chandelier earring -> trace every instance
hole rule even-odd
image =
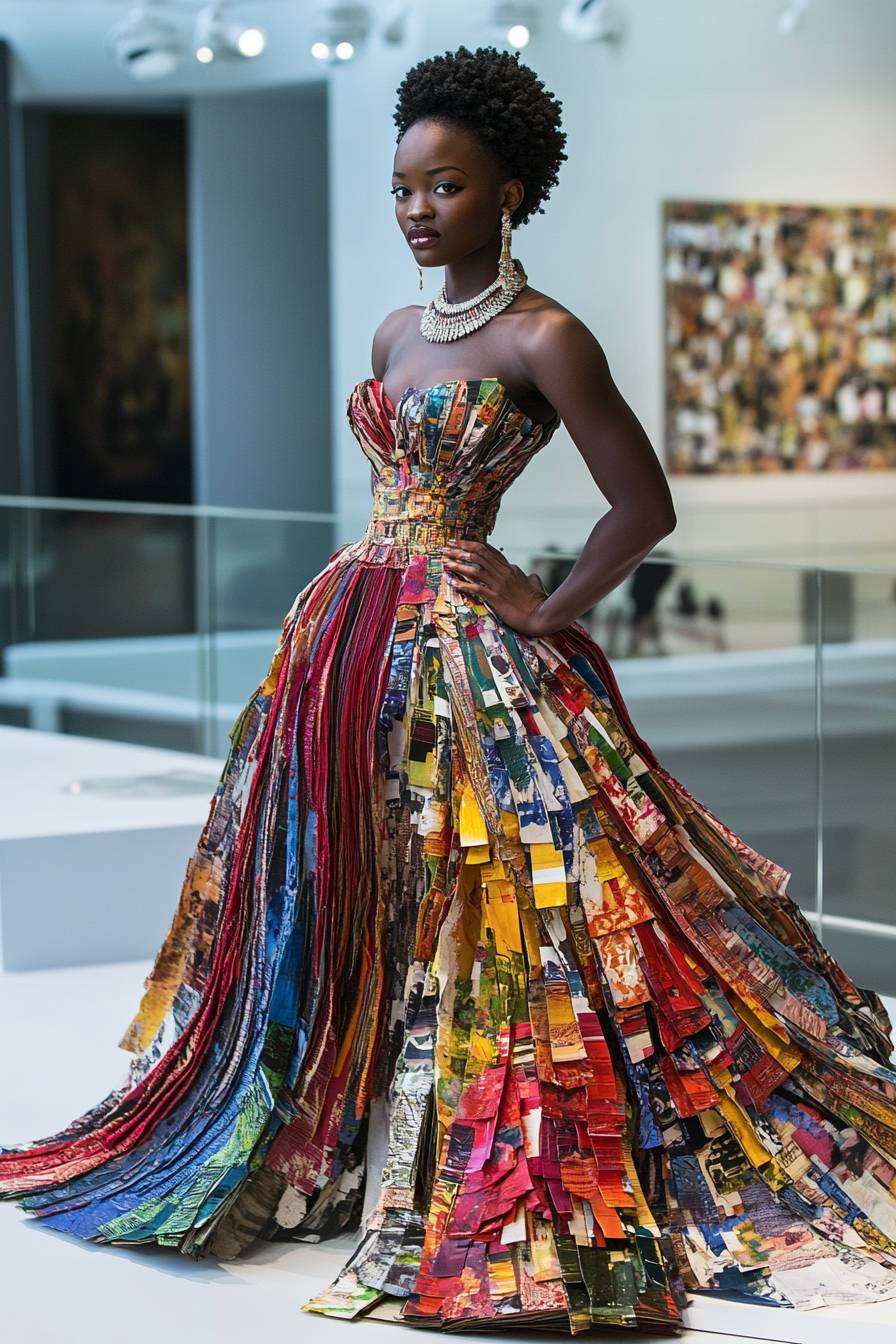
[[[417,263],[418,277],[418,290],[422,291],[424,287],[423,276],[423,272],[421,267]]]
[[[527,283],[527,273],[518,259],[512,257],[510,248],[511,232],[511,211],[506,206],[502,209],[501,232],[502,243],[497,278],[478,294],[457,303],[449,303],[447,299],[447,286],[444,280],[439,292],[424,308],[420,321],[420,333],[430,342],[444,342],[459,339],[477,329],[506,308]]]
[[[499,263],[499,277],[505,286],[511,285],[514,277],[514,263],[511,253],[511,235],[512,231],[510,210],[505,207],[502,212],[502,223],[501,227],[502,239],[502,245]]]

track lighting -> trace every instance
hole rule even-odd
[[[621,41],[626,31],[626,19],[622,10],[610,0],[568,0],[560,14],[560,25],[563,32],[577,41],[613,43]]]
[[[158,13],[158,7],[149,0],[133,5],[124,18],[111,29],[107,36],[107,48],[111,56],[133,79],[148,80],[167,76],[179,65],[185,53],[185,45],[177,27]]]
[[[515,49],[523,49],[538,30],[538,5],[529,0],[494,0],[488,10],[487,25],[494,41]]]
[[[262,53],[266,44],[265,31],[226,15],[221,0],[203,6],[197,14],[194,27],[193,48],[196,59],[206,65],[219,58],[230,59],[252,58]]]
[[[135,79],[152,79],[166,76],[176,69],[191,48],[199,63],[208,64],[219,58],[242,59],[256,57],[266,48],[266,36],[264,31],[233,16],[224,0],[218,0],[198,6],[188,0],[137,0],[124,17],[107,35],[107,46],[114,59]],[[182,28],[187,16],[194,16],[192,44],[188,40]],[[173,11],[178,17],[178,23],[166,16]]]
[[[388,10],[380,28],[379,33],[384,43],[391,45],[399,45],[406,39],[408,18],[411,5],[410,0],[395,0]]]
[[[371,22],[368,6],[362,4],[318,3],[313,16],[313,29],[314,35],[310,51],[315,59],[332,63],[341,63],[351,60],[367,38]]]
[[[230,0],[133,0],[123,18],[109,31],[106,41],[110,56],[136,80],[152,80],[172,74],[191,48],[196,60],[207,65],[221,58],[229,60],[251,59],[261,54],[268,44],[264,29],[233,17]],[[351,61],[365,43],[374,27],[372,4],[315,0],[311,17],[312,39],[310,50],[316,60],[336,65]],[[580,42],[615,44],[621,42],[628,29],[628,17],[615,0],[563,0],[558,24],[567,37]],[[480,11],[492,42],[517,50],[524,49],[539,31],[540,5],[537,0],[487,0]],[[412,0],[380,0],[375,29],[383,43],[394,46],[404,42]],[[799,28],[813,0],[784,0],[775,25],[782,35],[791,35]],[[186,39],[182,26],[193,18],[192,44]],[[173,21],[167,16],[172,13],[185,16]]]

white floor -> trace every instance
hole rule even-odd
[[[97,1246],[47,1228],[11,1204],[0,1203],[0,1333],[13,1344],[94,1344],[107,1338],[137,1344],[252,1344],[268,1337],[311,1344],[347,1338],[348,1330],[360,1331],[361,1344],[386,1344],[411,1337],[408,1327],[370,1320],[351,1325],[300,1312],[300,1304],[335,1277],[352,1243],[348,1239],[318,1247],[264,1244],[236,1263],[196,1262],[170,1251]],[[136,1009],[148,963],[132,963],[0,974],[0,1077],[8,1081],[0,1097],[0,1143],[8,1144],[52,1134],[124,1080],[127,1058],[115,1044]],[[798,1312],[700,1299],[689,1310],[686,1340],[723,1344],[752,1339],[782,1340],[792,1344],[842,1344],[843,1335],[862,1333],[862,1344],[890,1344],[896,1333],[896,1300],[874,1307]]]

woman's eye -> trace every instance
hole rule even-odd
[[[448,192],[442,193],[452,195],[461,190],[460,185],[449,181],[444,181],[436,184],[433,190],[437,191],[441,188],[446,188]],[[406,199],[411,194],[409,189],[405,186],[400,184],[390,188],[390,194],[397,199]]]

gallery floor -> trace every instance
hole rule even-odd
[[[92,1344],[101,1339],[119,1339],[131,1344],[243,1344],[268,1339],[319,1344],[346,1339],[354,1330],[361,1344],[388,1344],[410,1336],[408,1327],[383,1321],[339,1322],[300,1312],[300,1304],[334,1277],[352,1245],[351,1238],[319,1247],[263,1244],[240,1262],[196,1262],[169,1251],[96,1246],[47,1228],[12,1205],[0,1204],[0,1334],[12,1344]],[[127,1060],[115,1045],[137,1004],[148,962],[125,963],[0,974],[0,1144],[53,1133],[123,1081]],[[896,1298],[876,1306],[801,1312],[703,1299],[689,1307],[686,1340],[723,1344],[754,1339],[785,1341],[789,1344],[841,1344],[843,1334],[861,1332],[863,1344],[889,1344],[896,1331]]]

